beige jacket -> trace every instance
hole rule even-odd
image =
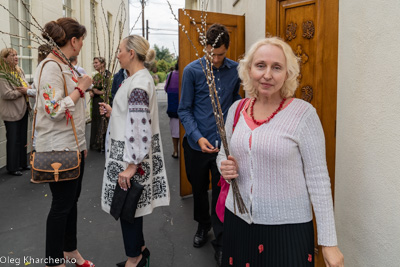
[[[0,79],[0,116],[2,120],[7,121],[17,121],[22,119],[25,114],[27,107],[25,96],[18,91],[11,83],[4,79]],[[23,78],[24,80],[24,75]]]
[[[72,78],[72,73],[69,67],[63,64],[59,64],[53,60],[45,59],[38,65],[34,79],[34,84],[38,91],[38,98],[36,102],[37,113],[36,118],[36,128],[37,134],[35,142],[35,147],[38,152],[51,151],[53,150],[58,151],[66,149],[75,150],[77,146],[72,128],[71,122],[67,122],[67,113],[71,114],[74,118],[80,151],[86,150],[85,131],[85,103],[83,97],[75,104],[69,96],[77,85]],[[65,96],[63,74],[66,80],[68,95]],[[39,83],[40,72],[44,63],[50,60],[51,61],[44,65],[42,75]],[[59,65],[61,66],[63,71],[61,73]]]

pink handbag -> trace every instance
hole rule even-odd
[[[227,196],[229,191],[230,185],[223,177],[221,174],[220,180],[218,184],[221,188],[219,196],[217,202],[216,207],[216,211],[217,215],[221,222],[224,222],[224,218],[225,204]],[[249,98],[243,98],[239,103],[236,109],[233,126],[232,132],[234,131],[237,123],[240,117],[240,113],[248,99]]]

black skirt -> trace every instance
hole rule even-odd
[[[223,257],[222,266],[227,267],[233,266],[240,267],[314,267],[314,233],[312,221],[304,223],[277,225],[271,225],[249,224],[247,223],[227,209],[225,209],[225,215],[223,239]]]

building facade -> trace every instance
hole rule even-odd
[[[78,65],[83,67],[90,76],[95,72],[92,63],[94,56],[102,56],[108,59],[109,45],[113,51],[112,56],[118,47],[119,35],[122,29],[122,37],[128,36],[129,30],[129,0],[119,0],[115,1],[111,0],[55,0],[51,1],[39,0],[0,0],[1,4],[9,9],[9,11],[22,21],[33,21],[23,4],[24,2],[29,8],[31,13],[41,26],[50,21],[55,20],[61,17],[72,17],[78,21],[86,27],[87,32],[82,49],[78,58]],[[37,44],[31,41],[27,30],[10,15],[5,9],[0,8],[0,30],[4,32],[13,34],[20,37],[12,37],[9,35],[0,33],[1,37],[0,48],[11,47],[17,50],[19,57],[20,66],[24,71],[29,82],[32,82],[33,76],[35,72],[37,63]],[[0,119],[0,168],[6,165],[6,140],[4,123]],[[90,114],[90,105],[87,105],[87,118]],[[31,30],[35,33],[39,34],[38,30],[31,26]],[[121,12],[120,5],[124,5],[126,11]],[[29,141],[31,132],[27,132]],[[121,13],[125,15],[125,19],[121,17]],[[87,96],[87,103],[89,99]]]
[[[338,24],[337,99],[335,182],[332,186],[335,191],[335,214],[339,246],[344,255],[346,266],[358,267],[365,266],[398,266],[397,254],[400,249],[399,238],[400,240],[400,182],[397,169],[400,165],[400,126],[398,116],[400,112],[399,67],[400,57],[399,48],[400,36],[393,31],[393,26],[399,21],[400,1],[396,0],[383,1],[339,0],[338,21],[329,22]],[[207,11],[241,15],[245,15],[246,26],[246,50],[258,39],[265,37],[266,12],[268,0],[213,0],[208,2]],[[186,0],[186,8],[199,10],[202,0]],[[289,0],[276,0],[276,4],[287,5],[299,1]],[[311,4],[318,0],[300,1]]]

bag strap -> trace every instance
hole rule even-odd
[[[241,99],[236,109],[235,113],[233,126],[232,133],[234,132],[235,128],[240,117],[240,113],[245,105],[249,99],[250,98],[243,98],[245,99]]]
[[[36,123],[37,107],[39,93],[40,83],[41,78],[44,65],[51,61],[55,62],[59,67],[63,77],[64,89],[65,97],[69,95],[68,94],[65,77],[63,73],[62,67],[61,67],[59,63],[54,60],[46,60],[42,65],[40,72],[38,84],[38,88],[36,88],[37,92],[36,93],[36,102],[33,120],[33,124],[31,140],[31,157],[32,155],[32,150],[34,135]],[[77,145],[78,151],[80,151],[79,146],[79,144],[76,132],[74,120],[72,114],[71,116],[71,123],[74,134],[75,140]]]
[[[173,72],[174,71],[171,71],[167,78],[167,80],[164,90],[165,88],[166,93],[167,92],[170,82]]]

